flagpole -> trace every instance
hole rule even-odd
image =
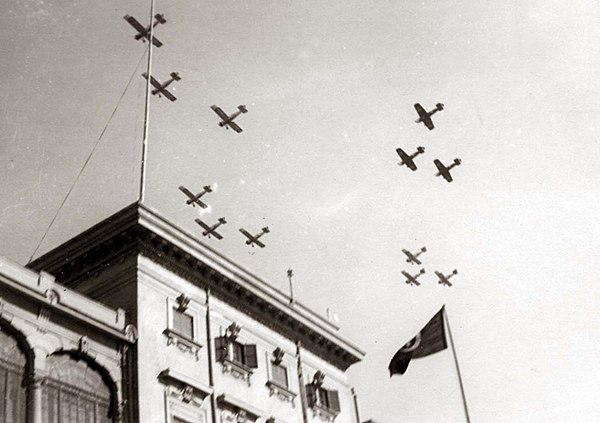
[[[152,55],[153,33],[154,26],[153,23],[154,16],[155,0],[151,0],[150,11],[148,50],[146,91],[145,96],[145,105],[144,122],[142,146],[142,151],[140,177],[139,203],[143,203],[145,196],[145,187],[147,154],[147,150],[149,126],[150,102],[151,67],[152,63]]]
[[[464,388],[460,371],[459,365],[455,348],[454,344],[447,314],[446,310],[444,305],[443,311],[448,331],[449,338],[453,354],[455,364],[457,372],[459,383],[462,396],[462,400],[466,419],[467,423],[470,423],[470,419],[468,410]]]

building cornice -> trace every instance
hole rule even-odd
[[[47,308],[67,315],[71,318],[79,321],[111,336],[126,341],[130,341],[127,334],[125,313],[123,309],[111,309],[76,292],[66,288],[56,283],[54,276],[44,271],[37,273],[18,264],[0,255],[0,284],[32,301],[43,305]]]
[[[155,211],[142,204],[134,203],[32,262],[28,265],[35,270],[43,269],[53,272],[61,283],[69,286],[84,275],[100,272],[110,263],[124,260],[132,255],[140,254],[147,257],[190,281],[211,290],[218,297],[235,305],[244,304],[243,311],[288,337],[302,342],[304,347],[344,370],[364,357],[364,352],[337,334],[337,327],[305,306],[296,302],[291,306],[289,297],[184,231],[174,225]]]

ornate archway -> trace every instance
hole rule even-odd
[[[30,379],[33,360],[33,353],[27,344],[23,335],[6,321],[0,318],[0,384],[4,395],[0,395],[0,423],[10,422],[14,423],[27,421],[27,383]]]
[[[46,362],[47,375],[43,390],[42,409],[44,420],[50,423],[78,423],[115,422],[117,413],[116,386],[109,376],[107,371],[90,358],[80,353],[69,351],[60,351],[47,357]]]

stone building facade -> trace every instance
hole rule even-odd
[[[71,325],[48,319],[55,326],[54,331],[70,331],[61,345],[49,344],[35,327],[26,330],[41,318],[34,313],[34,300],[15,302],[15,298],[3,299],[12,311],[30,308],[29,314],[22,314],[22,323],[15,325],[3,316],[3,349],[22,352],[22,357],[10,365],[22,373],[11,377],[29,381],[24,386],[36,386],[35,381],[49,373],[48,358],[61,350],[60,360],[51,359],[50,369],[75,363],[89,366],[90,384],[98,383],[98,407],[104,419],[45,420],[50,414],[42,407],[42,421],[86,422],[107,421],[188,423],[195,422],[218,423],[315,423],[319,422],[358,423],[357,398],[346,377],[347,367],[362,360],[364,352],[338,335],[336,326],[232,262],[174,225],[147,206],[135,203],[39,258],[21,271],[30,285],[51,280],[60,299],[53,304],[47,286],[38,289],[38,302],[46,307],[65,307],[75,316]],[[35,388],[26,388],[25,397],[4,396],[19,407],[39,395]],[[52,395],[41,389],[42,404],[51,404]],[[68,297],[83,302],[72,307],[65,305]],[[30,361],[39,372],[31,371]],[[37,414],[25,410],[31,418]]]

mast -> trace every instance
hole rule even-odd
[[[153,24],[155,0],[150,0],[151,2],[150,10],[148,50],[147,71],[146,70],[147,75],[145,99],[144,126],[143,131],[141,167],[139,199],[139,203],[143,203],[145,196],[145,186],[147,158],[148,138],[149,127],[150,107],[151,81],[151,74],[153,38],[154,25]]]

